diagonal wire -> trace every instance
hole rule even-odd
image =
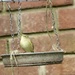
[[[13,30],[14,32],[13,27],[13,23],[12,19],[13,17],[12,16],[10,4],[9,5],[7,1],[7,3],[8,8],[10,15],[10,28],[12,40],[12,43],[13,45],[11,50],[14,50],[15,46],[14,45],[14,35]],[[10,61],[12,73],[12,75],[14,75],[14,71],[13,62],[13,56],[12,52],[14,51],[10,51]]]
[[[49,31],[48,26],[48,17],[50,17],[50,15],[48,15],[48,0],[47,0],[46,9],[46,30],[50,39],[51,43],[51,46],[53,44],[52,41],[53,43],[52,38]]]
[[[56,46],[58,50],[61,50],[60,45],[59,38],[56,28],[55,23],[56,25],[55,20],[53,11],[52,4],[52,0],[47,0],[47,1],[49,4],[49,9],[51,13],[52,23],[53,30],[55,34],[56,38]],[[48,8],[48,3],[46,6],[46,20],[47,18],[46,23],[47,23],[46,26],[47,32],[51,40],[52,43],[52,39],[50,33],[49,35],[48,24],[47,19],[48,21],[47,17],[48,18],[47,14]]]
[[[14,35],[13,31],[14,33],[13,26],[13,20],[12,22],[13,18],[11,11],[11,7],[7,2],[8,11],[9,9],[10,19],[10,29],[12,40],[12,44],[13,44],[12,49],[13,51],[15,47],[14,44]]]
[[[18,9],[18,13],[17,20],[18,20],[17,29],[18,38],[18,42],[17,43],[18,45],[17,50],[19,47],[20,42],[19,41],[22,33],[21,32],[21,4],[20,0],[18,0],[18,5],[19,5]]]

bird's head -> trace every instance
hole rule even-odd
[[[22,37],[26,38],[30,38],[28,36],[23,34]]]

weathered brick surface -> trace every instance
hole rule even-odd
[[[22,29],[24,33],[38,32],[46,31],[46,14],[45,10],[41,9],[42,10],[36,10],[32,11],[28,12],[30,11],[22,13]],[[49,30],[53,30],[51,28],[51,17],[49,15],[51,14],[48,14],[49,17],[48,18],[49,21],[48,26]],[[35,13],[35,11],[36,11],[36,12]]]
[[[75,55],[65,55],[62,63],[53,65],[48,65],[44,68],[46,68],[46,75],[52,75],[50,74],[55,75],[74,75],[75,73],[74,64],[75,66]],[[15,75],[17,75],[19,72],[19,75],[25,75],[23,74],[30,75],[36,75],[40,74],[38,73],[40,68],[35,66],[33,67],[19,67],[14,69],[15,71],[14,70]],[[2,65],[0,65],[0,75],[11,75],[12,71],[11,73],[11,68],[6,67],[8,68],[6,68]],[[44,71],[43,70],[43,72],[44,72]]]
[[[41,1],[28,2],[22,2],[21,5],[22,9],[29,8],[41,7],[46,6],[46,0],[39,0]],[[53,0],[52,2],[54,7],[55,6],[66,5],[73,4],[73,0],[58,0],[60,1],[56,0]],[[11,7],[12,10],[16,10],[18,7],[18,3],[16,2],[14,3],[12,2],[10,3]],[[7,7],[6,9],[8,9]]]
[[[72,52],[75,52],[75,30],[74,32],[75,27],[75,23],[74,19],[75,20],[74,16],[75,12],[75,8],[74,8],[73,3],[74,0],[52,0],[53,6],[60,6],[64,6],[63,10],[61,7],[59,8],[61,9],[58,9],[56,8],[58,12],[59,29],[70,29],[72,30],[68,30],[64,31],[64,30],[59,32],[59,37],[61,45],[61,47],[64,51],[65,52],[70,53],[72,54],[65,55],[64,56],[63,62],[61,64],[49,65],[46,66],[41,69],[41,67],[40,66],[30,67],[21,67],[15,68],[14,73],[15,71],[15,75],[75,75],[75,66],[74,68],[75,62],[75,55],[73,55]],[[29,34],[28,34],[34,45],[34,51],[37,52],[41,52],[50,51],[52,43],[56,43],[54,34],[51,33],[52,38],[50,41],[50,39],[46,33],[44,33],[46,30],[46,25],[45,27],[46,23],[46,16],[45,18],[46,13],[45,9],[38,9],[45,6],[46,5],[46,1],[44,0],[39,0],[41,1],[33,2],[22,2],[21,6],[22,6],[23,11],[21,12],[22,16],[22,32],[25,33],[31,33]],[[7,14],[8,12],[5,13],[4,11],[8,9],[6,4],[5,7],[2,7],[2,3],[0,3],[0,12],[1,10],[2,12],[3,8],[6,8],[4,9],[3,13],[1,12],[0,17],[0,55],[6,53],[7,47],[6,48],[7,43],[6,39],[10,40],[9,41],[10,47],[11,47],[10,50],[13,50],[11,49],[14,45],[16,50],[18,46],[20,47],[18,48],[20,52],[24,52],[21,47],[18,45],[17,41],[18,41],[16,37],[14,38],[14,42],[12,45],[11,40],[11,36],[9,39],[7,35],[10,35],[11,34],[10,29],[10,22],[9,15]],[[18,6],[19,6],[17,2],[15,3],[9,2],[11,7],[12,13],[16,15],[13,15],[13,33],[16,33],[17,29],[16,27],[17,25],[17,15],[15,11],[12,10],[17,10]],[[12,68],[5,68],[1,62],[1,56],[0,59],[0,75],[10,75],[12,74],[11,69]],[[48,27],[50,31],[52,30],[51,17],[49,15],[51,14],[48,14],[48,21],[49,19]],[[70,7],[66,8],[65,9],[65,5],[73,5]],[[31,9],[28,8],[33,8],[33,10]],[[71,8],[72,6],[73,6],[73,8]],[[23,9],[28,9],[26,10]],[[34,9],[35,8],[37,9]]]
[[[22,9],[29,8],[42,7],[46,5],[46,1],[40,1],[36,2],[21,2],[21,7]],[[9,3],[11,6],[12,11],[13,10],[17,10],[19,6],[20,5],[16,2],[14,3],[13,2]],[[8,8],[7,9],[8,11]]]
[[[61,45],[62,49],[63,48],[65,52],[75,52],[75,32],[66,32],[68,33],[64,32],[63,31],[63,35],[62,33],[60,37]]]
[[[50,38],[49,37],[47,34],[42,35],[41,33],[41,35],[37,35],[29,36],[29,37],[31,40],[34,46],[34,52],[43,52],[50,51],[51,47],[51,43],[52,45]],[[13,45],[11,39],[9,40],[10,42],[10,47],[12,48],[14,46],[16,51],[16,49],[19,49],[20,52],[25,52],[20,46],[18,43],[18,39],[16,38],[13,40],[15,41]],[[55,39],[55,38],[53,36],[52,34],[52,37],[53,39],[54,38],[53,40],[52,38],[52,41],[53,43]]]
[[[55,38],[53,34],[52,37],[52,42],[50,39],[47,34],[42,34],[44,35],[41,34],[39,35],[30,36],[30,38],[32,41],[34,45],[34,50],[35,52],[39,52],[43,51],[41,52],[50,51],[52,43],[55,43]],[[60,38],[61,47],[64,51],[65,52],[75,52],[75,36],[74,32],[65,33],[67,32],[64,33],[63,31],[62,35],[61,33],[59,38]],[[10,50],[14,45],[16,50],[18,48],[19,49],[20,52],[24,52],[20,46],[18,47],[18,46],[19,44],[18,45],[17,40],[16,38],[15,38],[14,42],[15,40],[14,44],[11,44],[11,38],[10,41],[10,45],[11,47]],[[2,42],[0,46],[1,49],[0,54],[6,53],[5,49],[6,51],[6,44],[4,40],[4,43],[1,39],[1,43]],[[2,44],[2,43],[3,43],[4,44]]]
[[[31,37],[32,41],[34,45],[34,51],[39,52],[41,52],[50,51],[51,47],[51,42],[49,37],[47,36],[49,35],[38,35],[34,37]]]
[[[36,37],[33,37],[34,48],[35,48],[35,51],[49,51],[51,49],[51,45],[52,43],[55,43],[56,40],[55,40],[55,36],[52,36],[52,41],[50,39],[47,35],[40,35]],[[62,34],[60,34],[59,38],[60,38],[61,47],[64,50],[64,52],[75,52],[75,33],[73,32],[66,33],[66,32],[64,33],[64,32]],[[53,42],[51,43],[51,42]]]
[[[66,29],[75,28],[75,19],[74,21],[75,17],[74,18],[75,14],[75,9],[73,7],[72,9],[68,8],[69,9],[59,9],[59,16],[58,14],[59,18],[59,28],[62,29]]]
[[[66,5],[73,4],[73,0],[58,0],[60,1],[56,0],[51,0],[53,1],[53,5],[56,6]]]
[[[11,32],[10,29],[11,31],[10,24],[10,18],[8,14],[7,14],[2,15],[1,13],[0,18],[0,36],[6,35],[10,35],[11,33]],[[17,32],[16,31],[16,24],[14,18],[12,19],[13,25],[13,33]]]
[[[12,39],[13,38],[9,39],[10,49],[11,50],[13,51],[13,47],[15,50],[20,50],[18,51],[22,53],[25,52],[20,46],[19,42],[21,41],[17,38],[14,38],[14,42]]]
[[[2,11],[3,7],[2,2],[0,2],[0,11]]]
[[[6,53],[6,45],[7,43],[5,39],[0,39],[0,55]]]
[[[75,62],[74,64],[75,60],[75,55],[66,55],[65,57],[64,55],[64,59],[62,63],[62,64],[53,65],[49,65],[46,67],[47,71],[47,75],[75,75],[75,67],[74,69]]]
[[[38,75],[38,67],[34,66],[36,67],[24,67],[14,68],[14,74],[17,75]],[[12,71],[11,68],[5,67],[2,65],[0,65],[0,75],[12,75]]]
[[[41,34],[39,35],[34,35],[30,36],[30,38],[34,45],[34,51],[37,52],[41,52],[50,51],[51,49],[52,44],[56,43],[55,36],[54,35],[50,35],[52,36],[52,41],[47,34]],[[59,35],[61,46],[61,47],[64,51],[65,52],[75,52],[75,33],[73,32],[68,32],[70,33],[64,32],[63,33]],[[17,43],[17,39],[15,39],[15,43],[12,45],[10,40],[10,45],[13,46],[15,46],[15,50],[17,48],[19,44]],[[20,52],[24,52],[21,48],[20,46],[19,48],[18,48]]]

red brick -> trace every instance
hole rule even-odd
[[[17,75],[16,70],[20,72],[18,73],[21,75],[27,74],[25,75],[38,75],[38,67],[34,66],[35,67],[21,67],[17,69],[16,67],[15,73],[16,73]]]
[[[25,75],[23,74],[30,75],[38,75],[38,67],[34,66],[36,67],[20,67],[16,68],[18,67],[14,68],[14,74],[17,75]],[[12,75],[12,72],[11,67],[5,67],[2,65],[0,65],[0,75]]]
[[[1,1],[0,3],[0,11],[2,11],[3,7],[3,5]]]
[[[47,69],[47,74],[45,75],[74,75],[75,73],[75,67],[74,69],[75,61],[75,55],[65,55],[64,58],[63,62],[60,64],[53,65],[49,65],[45,68]]]
[[[56,6],[66,5],[73,4],[73,0],[58,0],[60,1],[56,0],[51,0],[53,1],[53,5]]]
[[[74,75],[75,73],[74,64],[75,66],[74,60],[75,62],[75,55],[68,55],[64,57],[64,60],[62,64],[63,64],[62,67],[62,72],[63,70],[62,74],[65,75]]]
[[[3,16],[1,13],[0,18],[0,36],[6,35],[10,35],[11,34],[10,27],[10,18],[8,14],[4,14]],[[14,18],[13,19],[13,33],[17,32],[16,31],[16,24]]]
[[[42,7],[46,5],[46,1],[40,1],[36,2],[21,2],[21,7],[22,9],[29,8]],[[12,1],[10,4],[11,6],[12,11],[13,10],[17,10],[19,6],[17,2],[13,3]],[[7,9],[8,9],[8,8],[7,7]]]
[[[29,36],[34,45],[34,51],[37,52],[41,52],[50,51],[51,49],[52,44],[55,44],[56,43],[55,36],[53,35],[51,35],[52,39],[49,38],[48,34],[42,34],[38,35],[34,35],[30,36],[32,35]],[[70,52],[75,52],[75,33],[73,32],[68,32],[70,33],[66,32],[62,32],[64,33],[59,34],[60,44],[61,42],[61,47],[64,51],[65,52],[72,53]],[[18,45],[17,40],[15,37],[15,41],[13,45],[12,45],[10,40],[10,45],[12,46],[16,46],[15,47],[16,50],[19,44]],[[24,52],[21,48],[20,46],[19,48],[18,48],[20,52]]]
[[[41,7],[46,6],[46,1],[44,0],[39,0],[41,1],[28,2],[22,2],[21,7],[22,5],[22,9],[29,8]],[[58,0],[60,1],[56,0],[51,1],[53,2],[53,6],[55,6],[66,5],[73,4],[73,0]],[[10,3],[11,7],[12,10],[16,10],[18,7],[18,3],[16,2],[14,3],[12,2]],[[7,7],[7,9],[8,9],[8,8]]]
[[[68,8],[70,9],[59,9],[59,28],[62,29],[68,29],[75,28],[75,19],[74,21],[75,17],[75,9],[72,9]]]
[[[59,64],[49,65],[46,66],[46,75],[52,75],[50,74],[55,75],[74,75],[75,73],[74,64],[75,66],[75,55],[65,55],[62,63]],[[18,73],[18,71],[20,75],[26,74],[27,75],[38,75],[39,69],[40,68],[35,66],[33,67],[18,67],[17,69],[17,66],[14,70],[15,75],[19,74]],[[0,75],[11,75],[12,71],[11,73],[11,68],[6,67],[6,68],[2,65],[0,63]]]
[[[48,35],[38,35],[34,36],[29,36],[31,40],[34,45],[34,51],[36,52],[40,52],[43,51],[41,52],[49,51],[51,47],[50,39],[49,39]],[[11,39],[9,40],[10,42],[10,46],[12,49],[12,46],[15,46],[15,49],[19,49],[20,52],[24,52],[24,51],[17,42],[19,40],[16,38],[13,40],[15,41],[13,45]]]
[[[0,55],[6,53],[6,47],[7,43],[5,39],[0,39]]]
[[[34,51],[37,52],[43,52],[50,51],[51,47],[51,43],[52,44],[50,39],[49,36],[44,34],[45,35],[40,34],[42,35],[37,35],[33,37],[31,37],[32,41],[34,45]],[[52,36],[52,38],[53,38],[53,37]]]
[[[59,39],[60,37],[61,46],[65,52],[75,52],[75,31],[73,32],[68,32],[70,31],[66,32],[62,32],[64,33],[60,34],[60,36]]]
[[[14,40],[12,40],[12,38],[11,39],[9,39],[9,44],[10,44],[10,50],[12,50],[13,48],[14,47],[15,50],[19,50],[19,52],[26,52],[20,46],[19,42],[20,40],[18,40],[18,38],[14,38]],[[14,41],[14,42],[13,41]],[[13,43],[12,42],[13,42]]]
[[[38,32],[46,31],[46,14],[45,10],[41,10],[43,9],[39,10],[35,10],[30,12],[26,12],[22,13],[22,28],[24,33]],[[48,25],[49,30],[53,30],[51,28],[51,17],[48,17],[49,22]],[[48,15],[49,15],[49,14],[48,13]]]
[[[55,36],[54,35],[50,35],[52,36],[52,42],[50,39],[48,36],[49,35],[41,35],[43,34],[39,35],[34,37],[32,37],[32,40],[34,44],[35,51],[49,51],[51,49],[51,45],[54,43],[56,43]],[[61,33],[60,32],[59,36],[61,47],[64,51],[65,52],[69,52],[67,53],[74,52],[75,52],[75,32],[67,32],[63,33],[65,32]]]

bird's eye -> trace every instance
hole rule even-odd
[[[29,37],[27,36],[23,36],[27,38]]]

